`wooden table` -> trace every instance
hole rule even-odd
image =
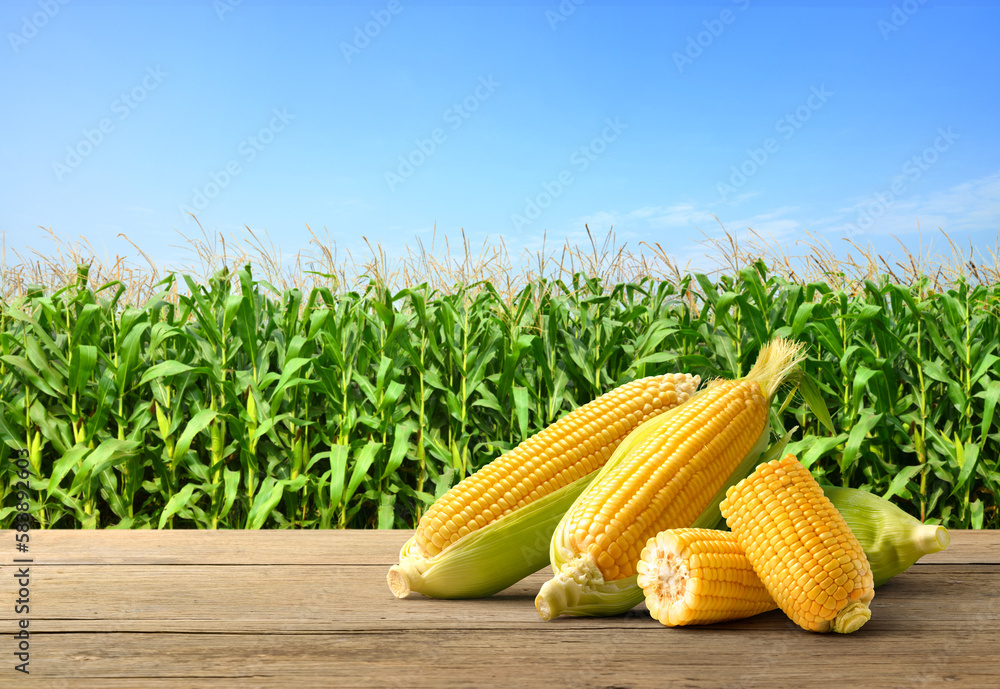
[[[416,596],[396,601],[386,587],[385,576],[408,532],[374,531],[32,531],[30,546],[30,676],[14,671],[17,583],[13,531],[0,531],[3,567],[0,576],[0,687],[141,687],[150,689],[247,686],[330,687],[730,687],[1000,687],[1000,532],[954,532],[950,549],[928,557],[877,591],[870,623],[853,636],[819,635],[801,631],[777,611],[738,622],[698,628],[666,629],[651,619],[641,606],[625,616],[599,619],[562,618],[545,623],[534,612],[533,597],[546,576],[541,572],[489,600],[441,601]]]

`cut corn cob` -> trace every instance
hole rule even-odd
[[[675,529],[662,532],[648,541],[637,566],[637,585],[642,587],[648,609],[653,617],[668,626],[714,623],[746,617],[777,608],[732,533],[709,529]],[[823,485],[823,490],[857,538],[870,563],[876,587],[907,569],[922,556],[943,550],[951,540],[945,527],[924,524],[888,501],[861,490]]]
[[[558,520],[634,427],[683,402],[693,395],[701,379],[684,373],[642,378],[622,386],[571,412],[456,485],[435,502],[420,521],[414,536],[401,548],[400,563],[390,569],[387,579],[394,596],[405,597],[411,590],[442,598],[480,597],[497,592],[546,565],[548,557],[548,540]]]
[[[642,547],[650,537],[667,528],[690,526],[713,526],[719,520],[717,506],[724,489],[753,469],[767,444],[770,402],[783,380],[795,369],[800,358],[800,345],[779,338],[762,349],[757,362],[746,378],[734,381],[717,381],[685,403],[639,428],[568,511],[553,535],[551,554],[554,577],[542,587],[535,602],[542,619],[551,619],[559,614],[600,615],[623,613],[638,602],[634,568]]]
[[[707,624],[747,617],[778,608],[756,574],[732,533],[713,529],[680,528],[662,531],[648,541],[637,564],[637,585],[642,588],[647,608],[653,618],[668,626]]]
[[[850,633],[857,630],[871,618],[868,604],[874,597],[873,575],[865,553],[843,518],[805,467],[790,454],[781,459],[761,464],[753,474],[732,488],[720,505],[722,513],[753,568],[776,603],[796,624],[810,631]]]

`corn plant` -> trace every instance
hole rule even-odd
[[[80,265],[75,281],[58,290],[27,289],[19,299],[0,302],[0,526],[14,519],[14,502],[8,489],[17,452],[26,451],[32,467],[32,512],[40,526],[78,528],[412,528],[436,497],[487,462],[586,401],[631,379],[681,369],[707,378],[744,376],[765,341],[777,335],[799,339],[809,352],[803,375],[784,395],[772,419],[776,431],[794,431],[789,447],[820,479],[881,494],[924,521],[968,528],[999,527],[1000,439],[995,422],[1000,394],[1000,286],[959,278],[947,287],[922,277],[905,285],[884,275],[865,280],[800,282],[770,273],[762,261],[713,277],[699,274],[611,283],[589,274],[534,278],[515,290],[500,291],[491,281],[470,282],[445,292],[425,282],[401,287],[376,278],[351,291],[333,277],[307,289],[274,285],[255,276],[250,264],[200,280],[173,272],[152,285],[145,303],[126,303],[127,286],[116,280],[91,288],[87,265]]]

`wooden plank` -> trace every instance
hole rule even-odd
[[[1000,645],[1000,532],[953,532],[952,548],[923,560],[876,592],[872,620],[856,636],[816,635],[801,631],[777,611],[744,620],[702,628],[664,629],[639,607],[625,615],[602,619],[565,618],[543,623],[533,609],[533,597],[548,575],[541,571],[489,600],[441,601],[418,596],[396,601],[385,586],[384,573],[410,532],[191,532],[36,531],[31,533],[32,676],[15,675],[9,666],[0,666],[0,686],[53,687],[172,688],[234,686],[463,687],[614,686],[747,687],[937,687],[957,680],[964,687],[996,687],[996,650]],[[12,601],[17,592],[13,566],[0,565],[0,600]],[[0,605],[0,628],[13,628],[13,605]]]
[[[32,568],[31,611],[33,629],[49,632],[114,631],[176,631],[268,633],[310,631],[381,631],[399,629],[495,628],[532,629],[545,626],[534,609],[533,598],[547,577],[540,572],[491,599],[444,601],[415,596],[402,600],[394,599],[386,586],[382,566],[205,566],[78,566]],[[878,590],[872,607],[874,616],[866,629],[905,630],[919,622],[955,631],[970,625],[993,626],[1000,620],[1000,566],[968,565],[916,566]],[[730,624],[733,629],[766,629],[785,623],[782,614]],[[547,624],[615,628],[622,619],[578,620],[567,618]],[[16,578],[0,573],[0,600],[11,601],[16,597]],[[0,620],[14,620],[13,606],[0,606]],[[639,605],[636,610],[646,626],[658,626]]]
[[[387,567],[396,562],[399,550],[413,532],[402,530],[268,530],[260,531],[136,530],[36,530],[31,532],[31,555],[38,563],[59,564],[271,564],[299,564],[328,565],[351,564],[383,564]],[[952,543],[945,551],[927,556],[921,561],[928,564],[965,563],[1000,564],[1000,539],[997,531],[971,531],[951,530]],[[11,531],[0,529],[0,544],[13,536]]]
[[[790,628],[756,635],[715,628],[683,629],[637,628],[599,634],[577,627],[545,627],[532,632],[496,630],[397,631],[390,634],[238,635],[234,634],[45,634],[34,637],[31,681],[23,686],[45,687],[64,686],[140,687],[277,686],[312,687],[548,687],[823,687],[934,688],[950,684],[963,687],[996,687],[995,631],[972,628],[961,638],[919,628],[874,640],[871,634],[817,635]]]
[[[961,563],[1000,564],[1000,530],[948,530],[952,540],[948,548],[940,552],[925,556],[920,562],[926,564],[952,564]]]
[[[353,564],[383,564],[387,567],[396,562],[400,548],[414,532],[401,530],[216,530],[39,530],[30,531],[30,555],[38,563],[66,565],[121,564],[147,564],[170,565],[195,564],[303,564],[326,565]],[[0,530],[0,543],[13,542],[12,530]]]

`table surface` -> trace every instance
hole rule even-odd
[[[384,579],[409,531],[59,531],[30,532],[30,676],[14,671],[17,583],[13,531],[0,531],[0,548],[10,547],[0,561],[0,686],[144,688],[288,686],[293,687],[639,687],[939,687],[949,683],[966,687],[1000,687],[1000,531],[953,531],[950,549],[927,557],[876,591],[871,622],[853,635],[820,635],[799,630],[778,610],[733,623],[668,630],[650,618],[642,605],[626,615],[608,618],[562,618],[544,623],[533,609],[533,597],[547,576],[543,570],[489,600],[439,601],[416,595],[397,601],[389,591]]]

